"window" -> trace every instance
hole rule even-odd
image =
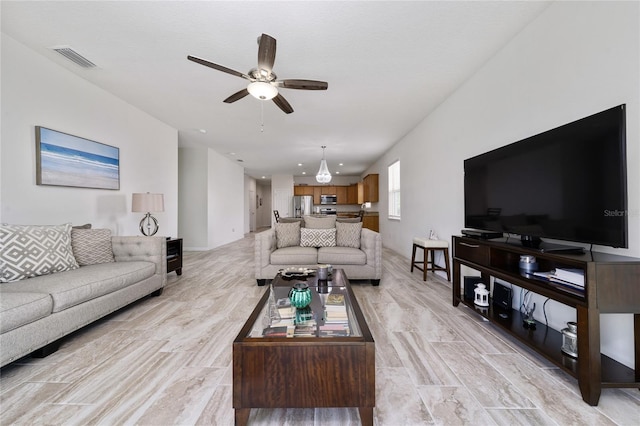
[[[398,160],[390,165],[388,168],[388,192],[389,190],[388,204],[389,208],[388,213],[389,218],[394,219],[400,219],[401,206],[400,199],[400,161]]]

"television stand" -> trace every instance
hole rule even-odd
[[[544,252],[502,240],[484,240],[455,236],[452,238],[453,254],[453,277],[452,286],[453,306],[463,304],[519,340],[577,379],[583,400],[591,405],[597,405],[602,388],[640,388],[640,286],[637,281],[640,276],[640,259],[597,252],[574,254]],[[463,265],[480,272],[484,284],[491,290],[490,277],[494,277],[576,309],[578,359],[572,358],[562,352],[562,334],[537,321],[535,330],[523,328],[521,313],[515,308],[506,318],[491,306],[482,309],[474,305],[473,299],[466,298],[461,283],[461,269]],[[605,355],[600,352],[600,313],[634,313],[634,326],[635,370]],[[556,268],[576,268],[584,271],[585,283],[584,292],[529,275],[520,274],[519,261],[521,255],[535,255],[540,271],[549,271]]]

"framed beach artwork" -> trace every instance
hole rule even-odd
[[[119,148],[57,131],[36,125],[36,184],[41,185],[47,185],[90,188],[119,190]]]

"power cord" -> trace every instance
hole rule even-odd
[[[545,320],[545,324],[548,328],[548,321],[545,307],[546,307],[547,302],[551,299],[547,298],[543,304],[543,312]]]

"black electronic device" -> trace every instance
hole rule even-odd
[[[512,307],[512,292],[511,288],[503,285],[497,282],[494,282],[492,301],[494,306],[501,309],[503,313],[504,312],[509,313]]]
[[[539,238],[546,238],[624,248],[628,247],[628,213],[625,105],[623,104],[477,156],[464,160],[465,227],[501,233],[518,234],[522,237],[522,245],[547,252],[562,251],[563,247],[550,246]]]
[[[476,276],[465,276],[463,286],[464,284],[464,298],[468,300],[474,300],[475,296],[474,291],[477,284],[483,283],[482,277]]]
[[[487,231],[472,229],[464,229],[460,232],[464,235],[468,237],[487,240],[487,239],[491,239],[502,238],[503,234],[500,232],[495,232]]]

